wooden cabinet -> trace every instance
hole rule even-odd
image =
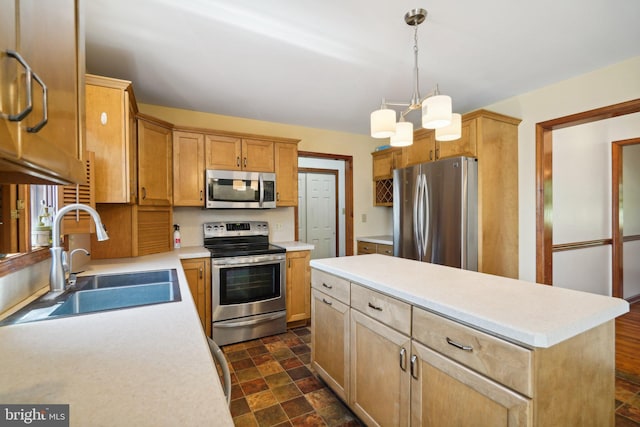
[[[0,179],[8,183],[52,183],[57,184],[82,183],[85,177],[83,155],[84,124],[82,119],[84,110],[84,41],[83,20],[77,0],[59,0],[44,2],[36,0],[20,0],[15,2],[5,1],[0,4],[0,112]],[[17,52],[24,63],[20,64],[17,57],[9,55],[9,51]],[[27,66],[32,71],[31,79],[26,81]],[[32,88],[29,96],[27,87]]]
[[[358,417],[368,425],[393,426],[408,426],[410,410],[410,375],[408,368],[411,341],[409,336],[405,335],[378,321],[351,308],[350,347],[350,390],[349,403],[351,408]]]
[[[461,365],[454,362],[418,343],[414,342],[412,346],[411,377],[411,426],[463,426],[478,425],[479,419],[481,425],[500,427],[524,427],[532,425],[531,401],[507,388]]]
[[[86,144],[88,150],[95,152],[96,190],[96,203],[135,203],[137,188],[137,138],[135,117],[137,110],[132,84],[128,81],[92,75],[86,75]]]
[[[185,259],[181,260],[182,266],[189,285],[189,288],[204,330],[206,335],[210,337],[212,325],[211,314],[211,305],[212,301],[211,296],[211,277],[210,266],[211,258],[197,258],[195,259]]]
[[[70,204],[80,203],[96,208],[95,197],[95,157],[93,152],[85,152],[85,183],[62,186],[58,186],[58,209]],[[95,233],[95,224],[88,212],[81,210],[69,211],[62,219],[61,228],[62,235],[86,233]]]
[[[414,140],[413,144],[402,149],[402,167],[438,160],[439,158],[437,148],[438,144],[435,139],[435,131],[427,129],[419,129],[414,132]]]
[[[372,153],[373,159],[372,158],[373,166],[374,206],[392,206],[393,200],[393,170],[402,166],[402,150],[398,148],[392,148]]]
[[[297,206],[298,202],[298,158],[297,141],[292,143],[278,142],[275,143],[274,156],[276,179],[276,203],[278,207],[283,206]]]
[[[210,169],[237,170],[243,170],[261,172],[274,172],[274,142],[269,140],[256,139],[222,135],[206,135],[206,167]]]
[[[359,255],[376,253],[386,255],[393,256],[393,245],[389,245],[385,244],[368,242],[369,241],[357,240],[357,254]]]
[[[312,336],[311,347],[313,368],[341,399],[348,402],[349,390],[350,318],[349,301],[350,287],[346,280],[313,269],[312,276],[311,322]]]
[[[92,259],[132,257],[170,251],[173,247],[172,242],[173,231],[172,212],[171,207],[164,207],[118,204],[98,204],[96,208],[109,235],[109,240],[100,242],[92,235],[91,245]]]
[[[204,141],[204,135],[200,133],[180,131],[173,131],[173,206],[191,206],[204,207],[205,166]]]
[[[311,317],[311,305],[310,294],[311,290],[310,255],[310,251],[294,251],[286,253],[286,258],[287,267],[286,274],[286,299],[287,323],[294,322],[302,322],[306,323]]]
[[[171,206],[173,195],[172,187],[173,183],[172,170],[173,165],[172,150],[172,125],[149,116],[138,114],[137,119],[138,147],[138,204],[149,206]]]

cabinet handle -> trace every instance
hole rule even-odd
[[[247,157],[244,157],[244,160],[243,165],[245,169],[247,166]]]
[[[146,188],[144,187],[142,187],[142,199],[145,200],[146,198]]]
[[[430,150],[429,155],[429,159],[430,161],[433,160],[433,150]]]
[[[32,73],[34,80],[42,87],[43,93],[42,97],[43,99],[43,116],[42,120],[32,127],[27,127],[27,131],[31,133],[36,133],[42,129],[46,125],[48,121],[48,90],[46,85],[36,73]]]
[[[327,284],[323,282],[322,285],[324,287],[328,289],[332,289],[334,287],[331,285],[327,285]]]
[[[382,311],[383,310],[382,307],[378,306],[375,305],[370,302],[368,303],[368,307],[378,311]]]
[[[439,152],[439,148],[436,148],[435,153],[436,160],[437,158],[438,160],[440,156]]]
[[[203,190],[200,190],[200,201],[203,201]]]
[[[26,98],[27,104],[23,110],[16,114],[6,116],[9,121],[20,121],[24,119],[32,110],[33,106],[32,85],[32,70],[31,68],[18,52],[11,50],[6,51],[7,56],[14,58],[25,70],[26,92]]]
[[[201,266],[199,269],[199,278],[202,279],[203,277],[203,269]]]
[[[288,262],[288,268],[291,268],[291,259],[289,259]]]
[[[400,358],[400,366],[401,370],[406,372],[406,350],[403,346],[403,349],[402,347],[399,354]]]
[[[321,300],[326,304],[330,306],[332,306],[332,302],[330,301],[328,301],[324,298]]]
[[[446,340],[448,344],[457,348],[461,350],[471,352],[473,351],[473,347],[471,346],[467,346],[456,342],[452,340],[448,337],[446,337]]]
[[[280,201],[280,196],[279,192],[276,192],[276,201]]]
[[[240,167],[240,156],[237,156],[236,161],[236,165],[239,169]]]
[[[417,356],[413,354],[410,359],[410,372],[412,377],[417,380],[418,379],[418,375]]]

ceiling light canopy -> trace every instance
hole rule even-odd
[[[405,14],[404,19],[407,24],[414,27],[414,89],[412,97],[409,103],[395,102],[387,102],[383,97],[381,108],[371,113],[371,136],[375,138],[390,138],[390,145],[395,146],[405,146],[413,144],[413,123],[405,121],[405,116],[415,110],[422,110],[422,128],[436,129],[436,140],[443,141],[451,141],[461,137],[461,115],[452,113],[452,99],[448,96],[439,94],[437,84],[435,89],[424,98],[420,96],[419,87],[417,31],[420,24],[426,19],[427,11],[420,8],[411,10]],[[400,114],[400,118],[396,123],[396,111],[388,107],[406,107]]]

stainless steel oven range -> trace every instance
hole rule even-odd
[[[260,221],[228,222],[210,222],[204,224],[204,246],[211,252],[212,278],[212,338],[219,346],[253,339],[286,331],[285,274],[286,250],[269,243],[269,230],[267,222]]]

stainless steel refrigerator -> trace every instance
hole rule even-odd
[[[477,270],[478,249],[477,159],[466,157],[456,157],[394,170],[393,193],[394,256],[412,259],[471,270]]]

